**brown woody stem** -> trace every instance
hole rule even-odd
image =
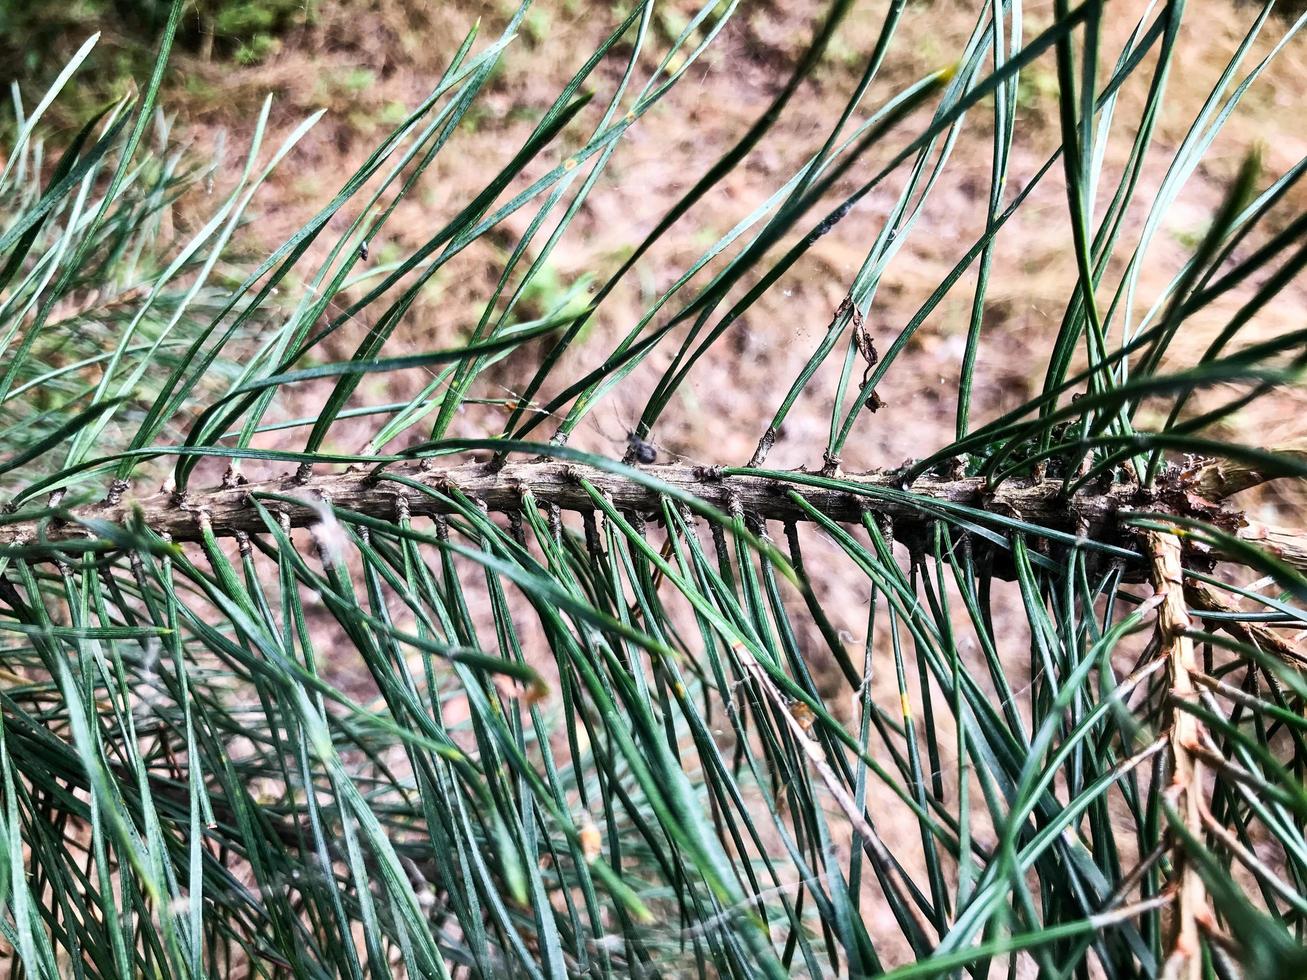
[[[473,462],[446,468],[397,467],[379,476],[359,471],[283,478],[193,491],[181,499],[163,492],[139,499],[126,495],[71,510],[69,520],[39,527],[33,522],[0,523],[0,546],[89,536],[79,521],[102,521],[126,527],[135,515],[148,527],[179,542],[199,539],[199,514],[204,513],[217,537],[266,530],[254,501],[261,498],[268,509],[286,513],[292,527],[320,523],[322,502],[387,520],[396,516],[399,498],[405,498],[413,516],[430,516],[455,510],[445,498],[454,493],[477,501],[493,512],[520,512],[524,494],[530,492],[540,504],[578,511],[593,511],[593,501],[581,483],[585,479],[620,510],[650,513],[660,510],[660,491],[624,475],[589,466],[552,460],[537,460],[493,466]],[[840,522],[858,522],[865,508],[895,520],[896,526],[924,525],[932,518],[912,503],[876,496],[878,490],[908,491],[925,500],[961,504],[1053,529],[1098,539],[1115,538],[1116,514],[1132,502],[1134,488],[1120,485],[1104,493],[1082,493],[1066,498],[1061,479],[1009,480],[988,494],[982,477],[947,480],[923,478],[904,488],[894,472],[847,477],[861,492],[848,492],[802,483],[815,475],[800,471],[779,475],[729,474],[704,467],[671,465],[642,467],[640,471],[674,491],[688,493],[725,512],[736,500],[745,513],[764,519],[807,521],[807,512],[789,495],[794,491],[820,512]],[[441,495],[432,496],[388,478],[388,473],[396,473]]]
[[[1284,472],[1268,472],[1258,469],[1246,461],[1231,459],[1209,459],[1196,466],[1187,477],[1188,486],[1208,500],[1223,500],[1237,493],[1282,477]],[[1301,439],[1290,443],[1267,448],[1277,456],[1283,458],[1286,462],[1300,465],[1307,462],[1307,439]]]
[[[449,467],[396,466],[381,474],[363,471],[293,474],[276,479],[194,490],[182,498],[163,492],[138,499],[118,483],[104,501],[71,509],[65,520],[0,522],[0,548],[91,537],[84,522],[95,521],[126,527],[135,519],[178,542],[199,540],[201,513],[219,537],[267,530],[255,502],[259,500],[296,528],[321,522],[323,502],[381,519],[395,519],[402,498],[414,517],[453,512],[448,496],[455,493],[477,501],[493,512],[518,513],[528,491],[540,504],[589,513],[594,505],[581,480],[589,482],[622,510],[655,514],[660,508],[660,490],[617,472],[558,460],[532,460],[493,466],[477,461]],[[852,485],[848,490],[812,485],[815,474],[804,472],[725,472],[707,467],[671,465],[642,467],[642,472],[674,491],[690,494],[725,512],[737,503],[744,513],[764,520],[807,521],[809,516],[794,495],[837,522],[858,522],[865,511],[891,519],[904,538],[936,519],[921,503],[956,504],[1089,540],[1133,547],[1132,532],[1118,519],[1123,510],[1184,514],[1183,494],[1142,497],[1132,484],[1066,494],[1061,478],[1011,479],[990,490],[982,478],[944,479],[926,476],[905,487],[896,471],[842,477]],[[1246,522],[1238,536],[1260,543],[1294,566],[1307,569],[1307,535],[1297,531]],[[438,495],[402,485],[389,474],[400,474]],[[917,501],[901,499],[900,491],[910,492]]]
[[[1187,635],[1191,625],[1184,598],[1181,540],[1172,532],[1148,531],[1146,535],[1154,590],[1164,598],[1158,610],[1157,626],[1163,654],[1167,659],[1172,700],[1174,705],[1198,699],[1193,677],[1197,670],[1192,639]],[[1175,865],[1179,877],[1171,951],[1162,972],[1166,978],[1197,980],[1203,975],[1199,925],[1208,917],[1206,888],[1199,873],[1180,846],[1175,847]],[[1176,707],[1172,709],[1172,724],[1169,739],[1172,768],[1171,783],[1166,791],[1189,834],[1200,838],[1203,830],[1201,797],[1204,765],[1200,753],[1199,721],[1193,714]]]

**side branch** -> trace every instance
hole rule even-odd
[[[1172,703],[1169,743],[1172,766],[1171,781],[1166,793],[1188,834],[1200,839],[1202,835],[1202,798],[1203,768],[1198,719],[1180,704],[1198,699],[1192,675],[1196,672],[1193,640],[1186,634],[1191,625],[1184,598],[1182,552],[1179,538],[1171,532],[1151,531],[1146,533],[1154,590],[1164,598],[1158,611],[1157,626],[1162,653],[1167,661]],[[1202,975],[1201,926],[1209,917],[1205,884],[1181,845],[1176,845],[1174,853],[1178,878],[1172,946],[1162,974],[1171,980],[1197,980]]]

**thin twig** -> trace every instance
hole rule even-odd
[[[1146,534],[1155,592],[1163,596],[1157,619],[1160,643],[1168,664],[1173,705],[1198,698],[1192,675],[1197,671],[1193,641],[1187,634],[1191,622],[1184,602],[1182,550],[1177,534],[1150,530]],[[1200,922],[1209,917],[1206,888],[1200,874],[1179,843],[1174,856],[1179,879],[1171,951],[1164,965],[1163,976],[1172,979],[1200,980],[1202,973]],[[1172,765],[1171,783],[1167,790],[1188,833],[1199,838],[1203,830],[1201,797],[1203,773],[1198,719],[1192,713],[1174,708],[1169,739]]]
[[[1307,904],[1301,896],[1250,850],[1242,845],[1235,835],[1218,821],[1203,805],[1203,822],[1205,827],[1226,846],[1235,857],[1253,874],[1269,888],[1273,890],[1287,903],[1293,906],[1300,914],[1307,911]]]
[[[1204,460],[1184,474],[1185,482],[1207,500],[1223,500],[1237,493],[1282,477],[1284,472],[1265,471],[1244,460],[1221,458]],[[1307,461],[1307,439],[1300,438],[1285,444],[1267,447],[1268,451],[1285,459],[1286,463],[1301,464]]]
[[[1175,895],[1168,890],[1150,898],[1139,901],[1130,905],[1117,907],[1092,916],[1090,920],[1096,928],[1101,930],[1145,914],[1156,909],[1171,905],[1175,900]]]
[[[1307,653],[1297,644],[1281,636],[1261,624],[1232,618],[1204,620],[1210,626],[1224,631],[1240,641],[1272,654],[1299,667],[1307,667]],[[1216,589],[1196,579],[1191,579],[1185,582],[1185,597],[1190,606],[1201,615],[1203,612],[1238,613],[1238,608],[1222,598]]]

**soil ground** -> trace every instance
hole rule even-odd
[[[275,96],[269,145],[317,107],[329,111],[260,193],[251,236],[256,247],[270,248],[296,229],[357,166],[403,110],[421,100],[478,17],[483,38],[494,38],[513,10],[510,4],[323,1],[311,23],[291,30],[266,63],[239,68],[183,57],[176,69],[183,127],[202,151],[222,136],[234,165],[264,94]],[[763,111],[812,37],[824,8],[806,1],[745,5],[680,84],[631,131],[552,258],[538,304],[587,276],[601,279]],[[897,171],[792,268],[699,364],[653,436],[664,450],[706,463],[746,461],[789,381],[817,343],[902,188],[905,174]],[[418,247],[508,159],[573,72],[620,18],[615,6],[569,2],[537,4],[476,108],[371,251],[382,262]],[[560,375],[570,379],[590,367],[707,245],[773,192],[827,133],[856,81],[888,5],[857,3],[819,70],[761,145],[654,249],[601,308],[585,342]],[[1045,353],[1076,279],[1062,171],[1056,166],[997,239],[972,415],[980,423],[1038,392],[1046,369]],[[1307,44],[1289,43],[1239,106],[1166,214],[1141,277],[1133,313],[1138,317],[1193,249],[1247,150],[1260,145],[1267,175],[1278,175],[1307,153],[1300,85],[1307,68]],[[965,273],[924,324],[878,390],[887,407],[861,419],[843,460],[848,471],[896,465],[948,441],[954,431],[957,388],[974,285],[974,269]],[[992,114],[986,102],[972,112],[917,223],[887,269],[867,316],[872,336],[883,351],[983,230],[992,146]],[[1206,0],[1188,18],[1150,158],[1122,240],[1136,240],[1155,190],[1197,111],[1255,15],[1253,8]],[[511,249],[532,216],[527,208],[441,273],[395,334],[394,352],[449,345],[474,325]],[[910,5],[867,106],[945,63],[974,29],[976,6],[940,0]],[[1021,187],[1059,142],[1054,64],[1045,56],[1023,73],[1010,188]],[[821,464],[839,360],[835,356],[791,413],[770,462],[780,467]],[[614,454],[675,348],[675,333],[576,439],[583,446]],[[1302,391],[1259,402],[1228,421],[1224,434],[1272,446],[1299,436]],[[1124,87],[1104,163],[1104,187],[1111,189],[1126,159],[1145,92],[1142,82]],[[1259,317],[1246,337],[1257,340],[1301,324],[1307,285],[1298,281]],[[1188,321],[1175,360],[1193,360],[1241,297]],[[662,52],[695,7],[676,1],[658,7],[646,62]],[[921,125],[916,116],[833,190],[834,203],[880,165]],[[1145,8],[1134,0],[1113,4],[1102,46],[1113,57]],[[509,390],[522,386],[537,365],[513,357],[492,378]],[[1267,53],[1287,25],[1272,19],[1244,59],[1245,72]],[[602,99],[616,84],[624,58],[609,58],[589,82]],[[1048,25],[1051,4],[1026,8],[1026,37]],[[328,356],[348,356],[368,323],[341,333]],[[1122,273],[1129,249],[1122,248],[1105,275],[1104,304]],[[565,140],[525,175],[534,178],[571,148]],[[389,401],[425,379],[387,377]],[[1282,210],[1294,215],[1307,201],[1300,188]],[[384,394],[364,387],[361,401]]]

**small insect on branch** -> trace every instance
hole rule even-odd
[[[866,363],[860,387],[866,389],[872,371],[879,361],[879,356],[872,337],[866,327],[863,316],[851,299],[847,296],[841,307],[852,310],[853,342]],[[867,395],[864,401],[865,407],[874,413],[883,406],[884,402],[873,388]]]
[[[642,439],[634,432],[629,432],[627,438],[630,457],[638,463],[646,465],[653,464],[657,459],[657,451],[653,445]]]

